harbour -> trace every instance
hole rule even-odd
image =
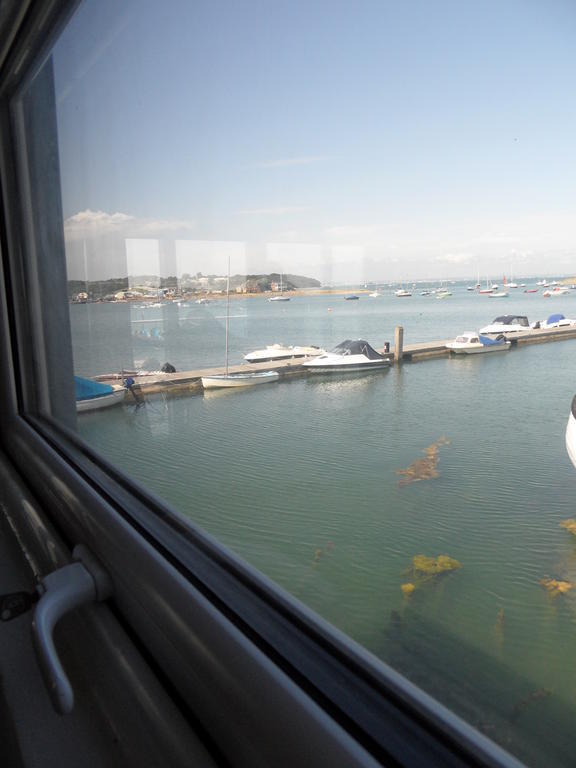
[[[111,463],[196,526],[216,538],[308,607],[531,765],[569,764],[576,693],[571,670],[576,669],[576,589],[554,595],[545,584],[576,583],[575,537],[561,524],[575,516],[576,474],[566,452],[564,436],[576,378],[575,329],[532,329],[515,334],[511,351],[497,355],[450,356],[444,344],[466,329],[482,328],[500,312],[527,315],[531,322],[545,319],[557,306],[570,318],[576,297],[571,294],[560,305],[538,296],[512,296],[497,306],[461,290],[442,302],[386,297],[347,302],[324,296],[273,305],[265,301],[237,301],[231,313],[231,371],[277,369],[280,383],[238,390],[201,391],[200,376],[223,371],[223,306],[150,309],[168,330],[144,352],[159,367],[168,360],[178,372],[136,378],[146,401],[140,408],[128,392],[124,406],[83,414],[77,419],[80,436]],[[274,342],[306,342],[329,348],[345,338],[364,337],[381,353],[387,340],[395,353],[395,327],[404,328],[402,363],[386,370],[346,375],[305,374],[299,360],[248,365],[239,362],[247,352]],[[129,333],[139,311],[127,306],[87,306],[71,307],[78,371],[89,376],[146,361]],[[414,575],[414,558],[421,555],[434,561],[443,555],[460,563],[459,569],[430,578]],[[408,595],[402,588],[412,583],[416,590]]]

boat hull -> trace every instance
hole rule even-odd
[[[568,421],[565,438],[567,452],[572,463],[576,468],[576,418],[575,414],[576,408],[576,396],[572,400],[571,410]]]
[[[508,350],[511,346],[510,342],[506,342],[505,344],[497,345],[465,345],[447,344],[446,347],[451,353],[458,354],[481,354],[486,353],[499,352]]]
[[[102,409],[119,404],[123,401],[127,390],[123,387],[110,393],[96,397],[76,401],[76,409],[78,413]]]
[[[202,377],[202,384],[204,389],[238,388],[243,387],[250,387],[273,382],[279,380],[279,375],[276,371],[270,372],[261,372],[233,374],[225,374]]]
[[[377,370],[387,370],[390,366],[390,361],[386,360],[380,361],[372,361],[365,363],[352,363],[348,364],[342,363],[337,363],[331,364],[329,363],[316,365],[311,363],[303,366],[308,371],[312,373],[320,373],[324,374],[333,373],[354,373]]]

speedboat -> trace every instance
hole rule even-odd
[[[207,376],[201,378],[203,389],[233,388],[240,387],[249,387],[276,381],[280,378],[278,371],[257,371],[259,372],[218,374]]]
[[[493,339],[475,332],[464,332],[455,338],[453,342],[446,344],[446,348],[456,354],[473,354],[504,351],[510,348],[511,342],[506,340],[504,337]]]
[[[546,321],[540,324],[540,328],[544,329],[565,327],[576,326],[576,320],[567,318],[562,314],[553,314],[548,317]]]
[[[395,296],[398,297],[411,297],[412,293],[409,291],[405,289],[400,289],[395,291]]]
[[[76,408],[77,412],[85,412],[104,408],[119,404],[123,401],[127,391],[125,387],[121,385],[112,385],[77,376],[74,377]]]
[[[384,369],[390,366],[390,360],[376,351],[364,340],[351,340],[347,339],[336,346],[331,352],[323,354],[302,364],[302,367],[312,372],[323,373],[354,372],[368,370]]]
[[[325,353],[325,350],[313,345],[309,346],[289,346],[276,343],[272,345],[268,345],[265,349],[261,349],[251,352],[244,356],[244,360],[250,363],[264,362],[300,358],[314,357]]]
[[[480,334],[487,335],[491,335],[506,334],[530,330],[530,325],[527,316],[503,315],[505,316],[499,316],[490,324],[480,329]]]

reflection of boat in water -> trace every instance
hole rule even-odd
[[[315,373],[323,373],[354,372],[368,370],[384,369],[390,366],[390,360],[377,352],[365,340],[345,340],[335,347],[331,352],[323,354],[302,364],[304,368]]]
[[[91,411],[108,407],[118,404],[122,402],[126,393],[125,387],[120,385],[114,385],[106,384],[86,378],[75,376],[74,379],[75,388],[76,408],[77,412]]]
[[[464,332],[455,338],[453,342],[446,344],[446,348],[455,354],[474,354],[495,352],[508,350],[512,344],[503,337],[494,339],[473,332]]]
[[[325,350],[313,345],[309,346],[290,346],[279,344],[268,345],[265,349],[256,350],[244,356],[244,360],[251,363],[310,357],[316,356],[325,353]]]

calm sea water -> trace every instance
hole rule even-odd
[[[567,457],[563,435],[576,382],[576,340],[512,350],[498,355],[435,360],[357,377],[311,377],[249,390],[150,400],[144,407],[125,406],[81,416],[80,434],[105,456],[374,653],[531,765],[573,765],[573,721],[576,715],[576,590],[554,598],[539,583],[546,576],[576,582],[576,538],[560,527],[561,521],[576,516],[576,473]],[[271,342],[310,343],[331,347],[345,338],[364,337],[376,347],[393,338],[394,325],[404,325],[406,343],[452,337],[463,330],[473,330],[506,312],[526,314],[531,322],[557,311],[576,318],[576,292],[558,300],[520,292],[500,300],[470,294],[457,285],[451,298],[382,296],[349,303],[338,297],[294,298],[291,302],[272,304],[260,298],[231,301],[230,362],[240,362],[243,354]],[[223,364],[225,301],[202,306],[135,309],[123,304],[71,306],[76,371],[89,376],[149,361],[173,363],[178,370]],[[401,591],[414,555],[450,555],[462,564],[459,570],[424,584],[407,599]],[[437,477],[402,486],[397,470],[407,468],[435,443],[438,447]],[[146,325],[165,335],[161,341],[136,341],[132,331]]]

